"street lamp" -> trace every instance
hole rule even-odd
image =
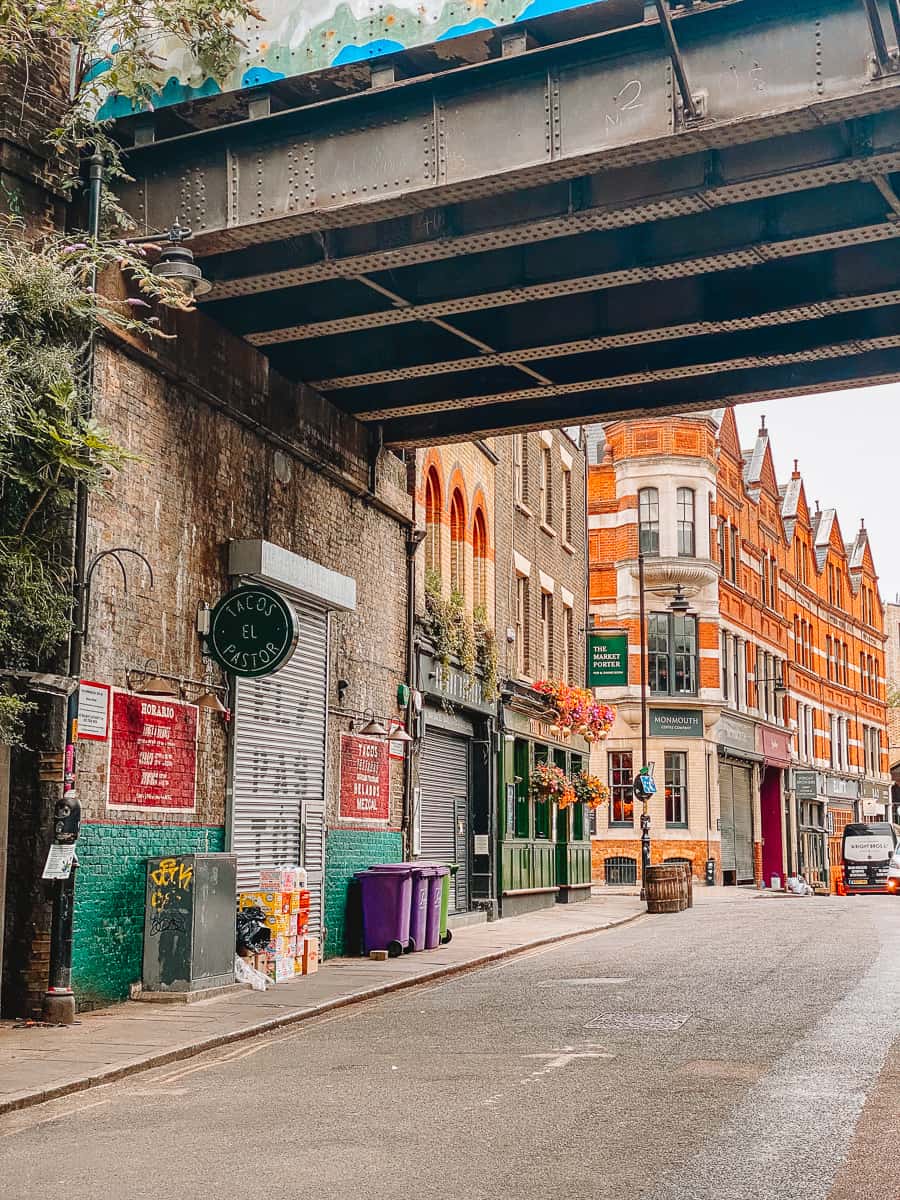
[[[656,789],[647,784],[649,774],[648,749],[646,614],[645,598],[647,593],[668,594],[671,588],[646,588],[645,583],[645,557],[643,551],[639,549],[638,560],[639,609],[640,629],[640,709],[641,731],[641,768],[634,780],[633,789],[635,797],[641,801],[641,899],[646,899],[646,883],[650,862],[650,827],[649,798]],[[683,616],[689,612],[690,605],[680,582],[676,586],[668,607],[674,614]]]

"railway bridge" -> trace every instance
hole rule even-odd
[[[213,287],[202,303],[210,315],[263,351],[280,374],[309,385],[400,448],[635,413],[658,412],[889,381],[900,377],[900,15],[898,0],[720,0],[683,3],[609,0],[575,9],[554,25],[533,21],[316,72],[124,119],[118,123],[133,180],[122,196],[143,232],[164,229],[176,218],[194,231],[191,246]]]

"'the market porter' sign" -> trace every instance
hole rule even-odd
[[[256,584],[235,589],[220,600],[211,612],[208,651],[226,671],[241,677],[257,677],[272,674],[285,664],[293,653],[298,639],[296,614],[290,603],[272,589]]]
[[[606,633],[602,632],[590,633],[588,639],[588,687],[628,686],[628,638],[626,632],[616,632]]]

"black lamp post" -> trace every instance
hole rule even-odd
[[[651,794],[643,780],[649,772],[648,755],[648,706],[647,699],[646,592],[667,593],[671,589],[645,588],[645,555],[639,550],[638,559],[639,609],[640,629],[640,709],[641,731],[641,768],[634,781],[634,794],[641,802],[641,886],[640,899],[646,899],[646,882],[651,858],[649,798]],[[691,607],[680,583],[676,587],[669,605],[670,610],[677,615],[686,615]]]

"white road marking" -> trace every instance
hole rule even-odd
[[[566,1066],[579,1059],[613,1059],[614,1055],[598,1048],[578,1050],[571,1046],[566,1046],[561,1049],[548,1052],[528,1054],[526,1058],[547,1060],[546,1066],[532,1073],[532,1078],[536,1078]]]

